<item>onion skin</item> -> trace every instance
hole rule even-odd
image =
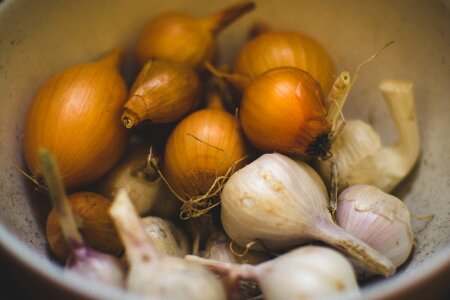
[[[167,123],[179,120],[198,105],[201,97],[201,84],[199,76],[193,69],[186,65],[174,62],[161,60],[151,59],[144,66],[133,85],[131,89],[130,96],[124,107],[124,112],[121,117],[125,127],[130,128],[137,125],[145,120],[148,120],[154,123]]]
[[[170,136],[166,145],[164,158],[165,162],[164,168],[167,179],[175,192],[181,197],[187,199],[193,196],[205,194],[210,188],[217,177],[225,175],[230,168],[238,169],[241,163],[236,163],[247,156],[247,146],[243,135],[236,119],[230,114],[221,110],[211,109],[205,109],[193,113],[179,123]]]
[[[312,38],[299,32],[281,31],[269,31],[261,34],[249,41],[243,48],[239,54],[235,62],[234,67],[235,72],[254,78],[268,70],[278,67],[285,66],[290,66],[299,68],[304,70],[311,74],[320,84],[325,94],[329,93],[335,79],[335,70],[330,56],[322,46]]]
[[[182,12],[169,12],[153,18],[144,29],[138,41],[136,49],[137,61],[143,66],[149,58],[160,58],[188,64],[195,68],[202,67],[203,62],[211,60],[215,54],[217,45],[214,37],[230,24],[244,14],[252,10],[256,5],[250,1],[243,1],[230,6],[209,16],[202,18],[198,18]]]
[[[39,177],[40,169],[38,152],[41,147],[48,149],[55,156],[59,166],[64,184],[66,188],[80,187],[93,182],[105,174],[118,160],[127,146],[128,140],[128,134],[125,128],[120,124],[120,114],[127,97],[127,89],[123,79],[117,70],[121,56],[120,52],[114,52],[103,59],[96,62],[76,65],[63,70],[51,78],[41,87],[33,101],[27,115],[24,134],[24,152],[27,165],[34,176]]]
[[[326,110],[324,106],[323,93],[318,83],[305,71],[292,67],[280,67],[266,72],[258,76],[248,84],[244,91],[239,113],[242,126],[245,134],[252,144],[258,148],[268,151],[276,151],[304,156],[314,155],[321,156],[325,155],[329,148],[328,139],[330,127],[326,119]]]
[[[111,201],[95,193],[89,192],[77,192],[68,196],[70,205],[77,222],[79,230],[86,244],[93,249],[99,251],[117,256],[123,252],[123,247],[115,228],[109,215],[109,209],[111,205]],[[60,260],[64,260],[70,255],[71,251],[66,239],[63,234],[58,217],[53,208],[47,219],[46,228],[46,233],[50,248],[55,256]]]

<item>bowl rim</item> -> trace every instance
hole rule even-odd
[[[55,263],[40,257],[21,240],[12,234],[4,225],[0,223],[0,250],[15,261],[43,279],[69,293],[77,296],[81,298],[108,299],[119,299],[142,300],[142,297],[126,291],[126,290],[87,280],[81,276],[74,274],[64,273],[62,268]],[[410,292],[421,287],[429,281],[439,277],[442,274],[450,270],[450,245],[437,250],[437,252],[428,259],[426,264],[423,263],[418,266],[416,271],[400,276],[396,276],[388,280],[383,280],[361,289],[361,297],[365,299],[393,299],[397,298],[406,292]]]

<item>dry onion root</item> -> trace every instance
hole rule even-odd
[[[138,293],[143,295],[160,299],[187,299],[191,300],[202,299],[226,299],[224,290],[220,282],[214,275],[204,268],[195,264],[176,257],[169,256],[159,252],[152,239],[148,236],[138,215],[134,208],[132,203],[125,190],[120,190],[117,195],[111,208],[110,213],[118,230],[126,249],[127,259],[129,263],[129,272],[127,277],[126,286],[129,291]]]

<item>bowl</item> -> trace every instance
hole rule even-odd
[[[239,20],[220,35],[221,62],[230,63],[245,42],[250,25],[256,20],[268,20],[275,28],[300,30],[316,38],[332,55],[338,70],[354,71],[359,64],[389,41],[394,41],[393,45],[386,49],[373,61],[363,67],[344,110],[346,118],[359,118],[371,123],[381,135],[384,143],[393,143],[396,137],[394,128],[378,89],[378,84],[384,79],[400,79],[413,81],[421,139],[421,156],[413,171],[394,192],[410,209],[413,215],[413,227],[416,237],[414,251],[408,263],[391,278],[373,281],[362,288],[362,299],[406,299],[412,296],[427,297],[444,297],[448,290],[448,280],[450,273],[450,184],[450,140],[447,130],[450,126],[448,86],[450,78],[450,63],[448,57],[450,46],[449,1],[388,1],[281,0],[277,1],[258,1],[256,10]],[[45,237],[45,220],[50,208],[49,201],[36,192],[22,171],[26,171],[22,150],[24,118],[34,93],[54,73],[67,66],[95,59],[112,48],[123,45],[130,51],[126,65],[133,65],[132,50],[138,34],[150,17],[169,10],[183,10],[201,16],[225,6],[230,1],[174,0],[170,1],[142,0],[127,1],[87,0],[72,1],[54,0],[40,1],[6,0],[0,2],[0,109],[0,183],[2,194],[0,198],[0,248],[3,256],[13,267],[16,278],[38,295],[45,295],[49,298],[98,299],[119,299],[125,296],[122,291],[96,284],[76,276],[64,276],[61,268],[50,259]],[[131,80],[134,68],[128,67],[123,70]]]

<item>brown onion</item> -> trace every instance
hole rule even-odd
[[[83,186],[98,179],[108,171],[118,160],[126,147],[128,139],[127,131],[120,123],[120,115],[122,107],[126,100],[127,90],[125,83],[117,69],[123,53],[117,51],[96,62],[76,65],[63,70],[51,78],[41,87],[33,101],[27,115],[24,134],[24,151],[27,164],[33,175],[38,177],[40,172],[38,150],[42,147],[46,148],[55,156],[60,168],[64,184],[68,188]]]
[[[209,208],[208,197],[217,194],[228,176],[242,165],[242,161],[247,155],[247,146],[237,121],[234,116],[224,111],[212,109],[205,109],[193,113],[179,123],[170,136],[165,149],[164,162],[164,168],[167,179],[171,187],[182,201],[186,201],[183,209],[195,215],[198,207],[201,212],[203,205]],[[197,209],[192,207],[193,201],[195,197],[200,197]]]
[[[217,46],[214,37],[230,24],[244,14],[250,11],[254,8],[255,4],[250,1],[243,1],[230,6],[222,10],[202,18],[198,18],[183,12],[169,12],[156,17],[150,21],[143,31],[139,39],[136,52],[138,60],[141,65],[145,64],[149,58],[160,58],[188,64],[194,67],[202,67],[203,62],[211,59],[216,51]]]
[[[234,65],[235,72],[248,76],[253,78],[266,71],[277,67],[286,66],[296,67],[306,71],[311,74],[313,78],[317,80],[321,86],[325,95],[329,93],[335,79],[335,70],[331,58],[323,47],[316,41],[312,38],[299,32],[287,31],[270,31],[260,34],[248,42],[239,53]]]

